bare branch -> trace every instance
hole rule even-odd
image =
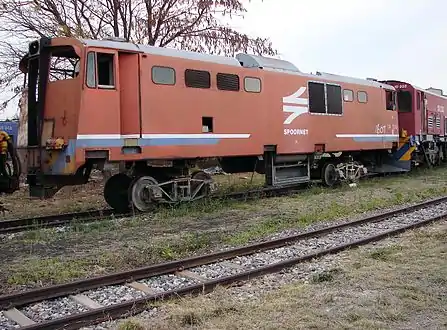
[[[194,51],[225,55],[231,55],[239,51],[270,55],[277,54],[269,40],[261,37],[251,37],[232,28],[221,21],[226,17],[242,16],[246,11],[242,0],[2,0],[0,6],[0,36],[4,36],[0,42],[0,88],[13,92],[21,88],[21,74],[18,69],[19,60],[26,51],[28,42],[43,36],[60,36],[99,39],[110,36],[122,37],[132,42],[185,49]],[[19,41],[13,43],[11,37]]]

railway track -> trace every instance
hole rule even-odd
[[[109,216],[120,213],[118,213],[111,209],[103,209],[99,210],[95,210],[79,212],[50,215],[35,217],[16,219],[11,219],[0,221],[0,234],[9,234],[33,229],[55,227],[68,224],[73,221],[84,222],[91,222]]]
[[[85,223],[97,221],[112,216],[126,217],[141,213],[137,211],[134,212],[120,213],[112,209],[102,209],[100,210],[96,210],[43,216],[18,219],[12,219],[0,221],[0,234],[8,234],[42,228],[48,228],[61,226],[69,224],[73,222],[80,223]],[[253,198],[278,196],[284,194],[289,194],[300,191],[299,186],[294,186],[281,187],[256,189],[219,195],[214,195],[210,196],[210,199],[221,199],[242,200],[255,199]]]
[[[368,243],[440,220],[447,218],[447,196],[361,219],[338,224],[321,229],[209,254],[98,277],[55,286],[41,288],[19,293],[0,296],[0,328],[9,329],[77,329],[141,312],[149,308],[151,302],[189,294],[199,294],[209,292],[219,285],[228,285],[278,271],[321,256]]]

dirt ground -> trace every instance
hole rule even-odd
[[[398,177],[377,179],[363,182],[356,188],[342,187],[330,190],[316,187],[292,196],[273,198],[244,202],[210,201],[186,205],[176,208],[166,208],[152,214],[110,221],[106,220],[90,224],[74,224],[69,227],[37,230],[19,234],[10,235],[0,238],[1,255],[0,284],[0,292],[8,292],[70,281],[78,279],[136,267],[206,252],[220,247],[242,245],[254,240],[259,240],[282,230],[305,227],[311,224],[354,216],[366,212],[417,201],[447,194],[447,170],[442,168]],[[246,185],[248,178],[237,178],[237,182],[243,181]],[[231,183],[232,178],[227,177],[222,179]]]
[[[193,298],[183,298],[159,304],[156,317],[137,317],[119,322],[117,326],[109,328],[122,330],[133,329],[241,329],[383,329],[447,329],[447,221],[406,233],[396,238],[341,253],[338,257],[330,276],[316,276],[308,283],[298,280],[282,285],[279,289],[267,290],[256,280],[250,281],[249,291],[262,291],[258,299],[241,299],[240,295],[232,294],[231,290],[220,288],[210,294]],[[243,285],[237,292],[245,290]]]
[[[0,215],[0,221],[8,219],[48,215],[100,209],[108,207],[103,197],[103,190],[104,184],[101,177],[97,177],[85,185],[79,186],[64,187],[53,197],[49,199],[43,200],[29,196],[29,191],[27,187],[23,187],[18,191],[10,195],[4,195],[0,197],[0,202],[9,211],[4,215]]]
[[[28,187],[23,187],[18,191],[10,195],[5,195],[0,197],[0,201],[8,211],[5,215],[0,214],[0,221],[8,219],[38,216],[76,212],[109,208],[103,197],[103,190],[105,181],[101,173],[98,172],[93,176],[88,184],[84,185],[63,187],[56,195],[49,199],[44,200],[30,197]],[[223,192],[242,189],[253,186],[259,186],[263,184],[261,175],[255,175],[252,181],[251,173],[245,173],[236,175],[214,175],[215,181]]]

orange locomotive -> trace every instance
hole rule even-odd
[[[126,210],[131,203],[142,212],[157,202],[174,202],[192,200],[206,196],[210,192],[211,177],[203,171],[189,172],[198,160],[217,157],[224,171],[230,173],[254,171],[265,174],[266,185],[272,186],[297,184],[320,178],[328,187],[341,180],[354,180],[367,173],[409,171],[411,162],[394,157],[400,146],[395,87],[379,82],[321,73],[313,75],[304,73],[287,61],[244,54],[231,58],[135,44],[117,40],[83,40],[68,38],[43,38],[30,44],[28,53],[21,63],[21,69],[28,74],[28,120],[27,173],[31,196],[51,196],[63,186],[87,183],[92,166],[120,163],[121,172],[108,180],[104,189],[105,200],[116,210]]]

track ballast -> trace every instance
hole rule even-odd
[[[313,231],[210,254],[142,268],[56,286],[48,287],[10,295],[0,296],[0,307],[3,311],[1,317],[11,320],[23,320],[20,329],[78,329],[82,327],[138,313],[148,308],[148,303],[181,295],[205,293],[211,291],[218,285],[227,285],[277,271],[321,256],[382,239],[409,229],[419,227],[447,217],[447,196],[422,203],[354,221],[344,223]],[[58,311],[64,311],[62,315],[51,312],[44,316],[34,312],[36,304],[56,304]],[[110,293],[108,299],[102,299],[104,292]],[[156,284],[164,281],[163,288]],[[224,274],[218,277],[217,273]]]

